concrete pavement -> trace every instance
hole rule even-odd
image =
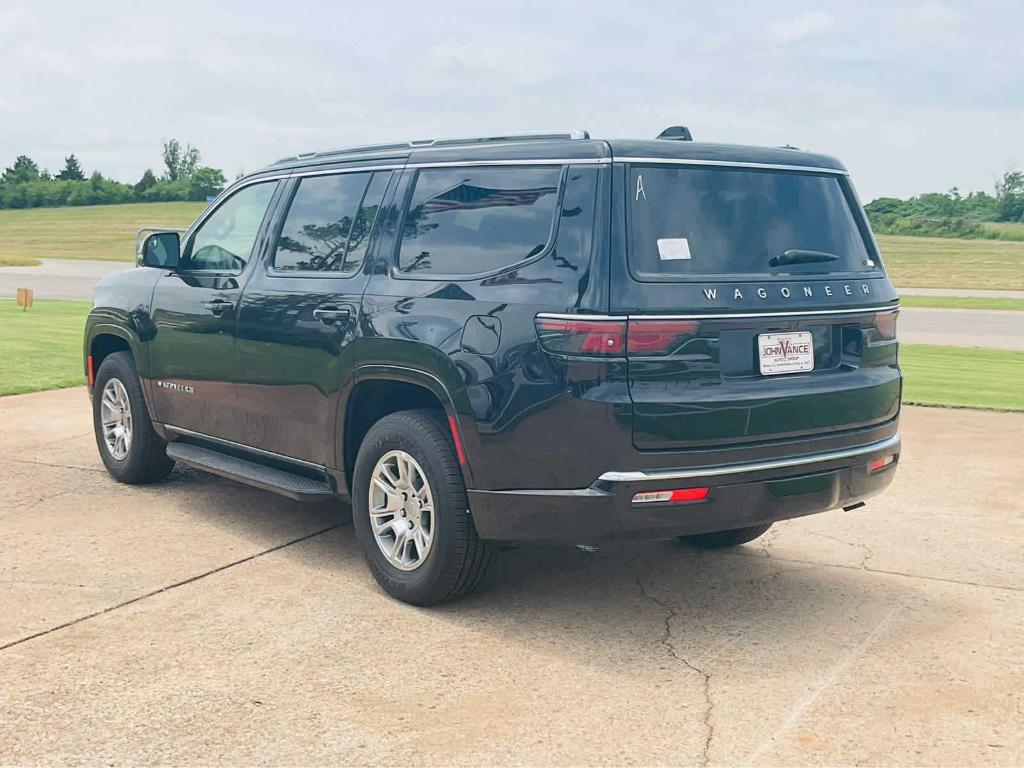
[[[17,288],[32,288],[36,299],[91,300],[95,284],[105,276],[134,266],[131,262],[89,260],[41,259],[41,264],[37,266],[13,267],[0,267],[0,298],[14,298]]]
[[[1009,350],[1024,351],[1024,311],[965,310],[937,308],[905,307],[900,310],[898,325],[898,336],[901,343],[969,347],[987,347]]]
[[[731,552],[700,553],[671,542],[617,544],[589,553],[563,548],[526,547],[500,553],[478,594],[441,609],[415,609],[385,598],[369,577],[342,507],[309,507],[193,472],[176,471],[164,485],[118,486],[103,472],[92,440],[86,394],[75,389],[0,399],[0,706],[0,764],[520,764],[1022,765],[1024,594],[1024,415],[905,408],[905,450],[896,482],[886,495],[851,513],[835,512],[777,525],[766,538]]]

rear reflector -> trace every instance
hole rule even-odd
[[[643,492],[635,494],[632,500],[633,504],[652,503],[677,503],[701,501],[707,498],[709,491],[707,487],[669,490],[652,492]]]
[[[95,376],[93,359],[92,355],[87,355],[87,377],[88,383],[91,388],[95,383]]]
[[[466,457],[457,421],[454,415],[449,415],[448,418],[449,425],[456,451],[457,456],[460,466],[467,466]]]
[[[873,460],[870,464],[870,470],[874,472],[878,471],[892,464],[895,460],[895,455],[891,455]]]
[[[626,321],[622,319],[575,319],[538,316],[536,320],[537,333],[542,347],[549,352],[566,355],[593,356],[608,356],[621,357],[625,350]]]

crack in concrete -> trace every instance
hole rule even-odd
[[[105,469],[94,467],[87,467],[71,465],[58,464],[35,460],[15,458],[11,457],[3,456],[0,461],[8,461],[13,463],[17,463],[52,468],[68,469],[80,471],[84,471],[98,473],[104,473]]]
[[[159,588],[61,624],[0,645],[0,652],[7,649],[112,612],[177,588],[188,585],[231,568],[254,560],[292,545],[300,543],[341,527],[341,524],[332,526],[313,532],[217,567],[180,581]]]
[[[701,677],[704,700],[704,710],[701,721],[706,735],[701,757],[700,766],[708,766],[710,762],[710,752],[714,734],[714,728],[712,720],[714,705],[711,689],[711,677],[709,673],[678,653],[675,647],[672,631],[672,622],[677,616],[676,610],[668,604],[648,592],[640,576],[636,576],[636,583],[643,597],[661,608],[665,613],[663,634],[659,642],[673,659],[681,663],[687,668]]]
[[[858,542],[851,542],[837,536],[807,529],[806,533],[822,538],[833,541],[842,545],[861,550],[861,559],[859,566],[862,570],[872,571],[867,562],[874,557],[873,550],[868,545]]]
[[[768,553],[767,558],[781,562],[799,563],[814,566],[860,571],[872,574],[888,575],[920,580],[1007,591],[1018,593],[1024,592],[1024,587],[1020,587],[924,575],[858,565],[848,565],[836,563],[814,561],[798,558],[788,558]],[[723,556],[763,559],[763,554],[752,555],[738,551],[733,552],[722,552]]]

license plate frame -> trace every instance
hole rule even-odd
[[[814,349],[812,335],[809,331],[796,331],[790,332],[760,333],[757,337],[757,350],[759,369],[762,376],[773,376],[811,372],[814,368]]]

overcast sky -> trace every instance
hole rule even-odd
[[[710,3],[658,2],[518,3],[280,2],[89,3],[4,0],[0,22],[0,166],[23,152],[54,172],[73,151],[89,173],[96,169],[119,180],[136,181],[147,166],[159,171],[161,139],[175,137],[201,148],[204,163],[224,169],[229,178],[298,151],[411,138],[584,128],[597,137],[653,137],[669,124],[688,124],[697,140],[795,146],[835,154],[847,164],[865,201],[881,195],[905,195],[951,188],[991,190],[994,177],[1012,165],[1024,166],[1024,2],[820,2]]]

